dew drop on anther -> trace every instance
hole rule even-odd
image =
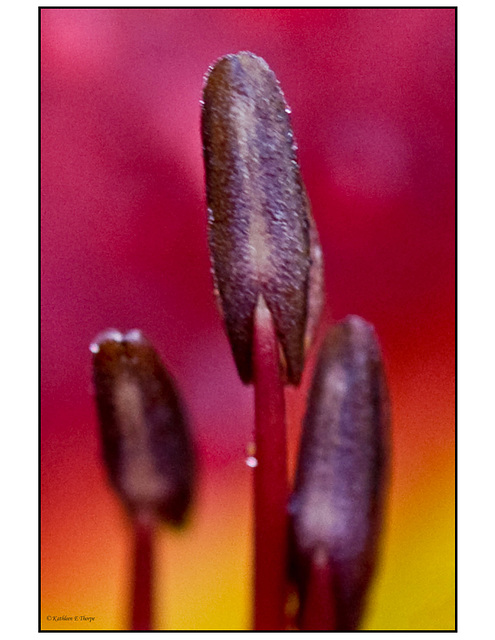
[[[116,329],[111,328],[103,331],[98,334],[91,343],[89,349],[94,354],[98,353],[100,349],[100,345],[104,342],[108,341],[123,342],[123,336],[121,332]]]
[[[124,339],[128,342],[138,342],[138,343],[143,341],[143,336],[142,332],[138,329],[132,329],[124,335]]]

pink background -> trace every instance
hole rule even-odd
[[[247,49],[265,58],[278,77],[290,106],[301,166],[324,250],[329,321],[355,312],[375,324],[385,354],[393,405],[393,475],[380,570],[373,588],[364,629],[452,629],[454,625],[455,191],[455,11],[451,9],[46,9],[41,11],[42,127],[42,338],[41,351],[42,629],[125,629],[131,537],[127,518],[107,483],[102,466],[92,394],[89,343],[98,332],[110,326],[123,330],[139,327],[153,342],[175,376],[188,406],[200,458],[200,479],[191,526],[181,535],[164,528],[159,537],[158,627],[173,629],[249,629],[251,598],[251,470],[244,464],[253,419],[252,390],[240,384],[213,297],[206,237],[206,214],[199,118],[203,76],[211,62],[225,54]],[[287,392],[292,470],[312,362],[310,358],[301,389]],[[94,622],[53,622],[47,616],[95,616]]]

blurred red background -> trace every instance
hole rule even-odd
[[[251,470],[244,464],[253,421],[252,390],[240,384],[214,301],[206,239],[206,214],[199,118],[203,76],[214,59],[245,49],[264,57],[279,79],[290,107],[302,170],[324,250],[329,317],[337,320],[352,312],[375,324],[384,349],[393,403],[393,473],[380,570],[372,591],[364,628],[384,630],[454,629],[455,227],[455,9],[41,9],[42,200],[41,379],[41,580],[42,629],[126,629],[131,534],[126,516],[108,485],[102,465],[92,393],[89,343],[98,332],[110,326],[123,330],[139,327],[152,340],[178,382],[189,410],[200,457],[200,480],[190,527],[181,535],[164,528],[159,537],[158,627],[172,629],[249,629],[251,574]],[[287,391],[291,464],[293,469],[311,361],[301,389]],[[54,622],[49,616],[94,616],[93,622]]]

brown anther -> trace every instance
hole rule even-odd
[[[202,128],[209,223],[209,241],[215,284],[234,357],[241,379],[246,383],[252,382],[252,360],[253,320],[257,299],[262,295],[273,317],[277,336],[285,356],[286,378],[289,383],[298,385],[303,371],[311,263],[313,257],[320,260],[319,272],[321,276],[321,255],[311,251],[310,208],[297,161],[296,148],[289,117],[289,111],[277,79],[264,60],[247,51],[221,58],[209,71],[203,93]],[[312,305],[313,316],[317,315],[317,305]]]
[[[182,524],[192,496],[194,468],[193,449],[184,411],[172,378],[167,372],[153,346],[136,330],[124,335],[113,329],[99,335],[90,348],[93,354],[93,375],[104,457],[110,480],[131,513],[153,512],[163,519],[175,524]]]
[[[372,326],[357,316],[350,316],[330,331],[322,347],[314,376],[304,423],[294,491],[290,502],[293,542],[291,556],[301,600],[301,607],[304,612],[311,568],[323,551],[328,561],[335,603],[328,604],[335,607],[337,630],[354,630],[360,621],[368,586],[375,566],[377,542],[381,527],[387,464],[388,460],[389,408],[388,394],[380,349]]]

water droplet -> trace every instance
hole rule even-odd
[[[94,354],[98,353],[100,349],[100,344],[106,341],[111,341],[120,342],[123,340],[123,336],[121,332],[115,329],[107,329],[97,335],[90,345],[89,350]]]
[[[143,336],[142,332],[138,329],[132,329],[126,334],[125,334],[123,338],[128,342],[142,342],[143,340]]]
[[[245,461],[248,467],[255,468],[258,464],[257,458],[253,456],[248,456]]]

